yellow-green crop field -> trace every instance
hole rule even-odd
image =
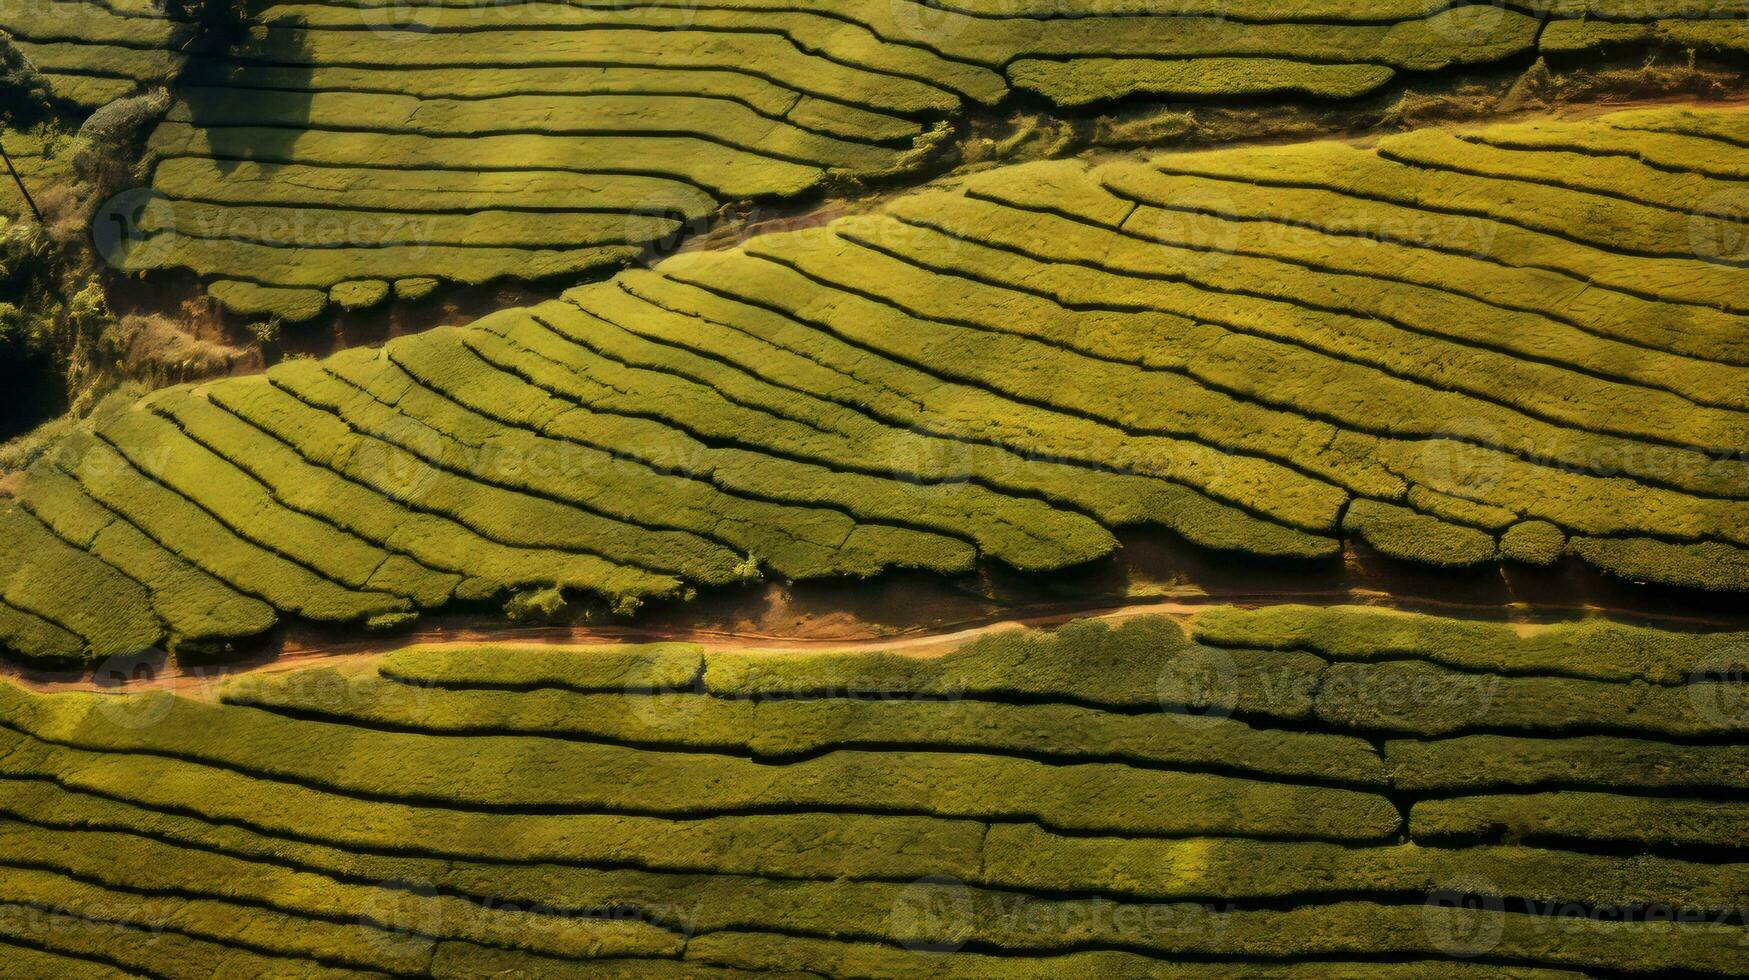
[[[680,643],[596,648],[412,647],[361,668],[247,675],[198,697],[27,693],[0,685],[0,946],[15,976],[489,976],[1238,977],[1552,977],[1742,973],[1748,882],[1741,674],[1715,674],[1749,639],[1742,634],[1681,634],[1601,622],[1529,630],[1355,607],[1205,610],[1186,627],[1161,616],[987,634],[936,656],[732,652]]]
[[[725,203],[797,199],[917,176],[966,118],[1021,98],[1061,111],[1114,100],[1354,100],[1406,80],[1545,57],[1581,65],[1626,51],[1687,51],[1735,57],[1749,49],[1741,2],[1532,0],[1529,4],[1452,6],[1441,0],[1320,0],[1288,6],[1248,0],[1174,2],[944,3],[915,0],[581,0],[521,3],[332,1],[324,3],[251,2],[245,43],[191,63],[175,88],[177,105],[148,141],[151,186],[173,206],[154,210],[129,270],[192,269],[232,311],[296,321],[429,292],[433,282],[476,284],[506,279],[560,280],[607,271],[687,235]],[[96,104],[184,68],[172,23],[146,1],[34,0],[0,19],[66,98]]]
[[[1466,980],[1749,978],[1749,0],[0,0],[0,869],[0,980],[107,978],[776,978]]]
[[[284,618],[393,625],[446,605],[559,587],[620,610],[765,577],[793,581],[915,569],[955,575],[991,562],[1033,573],[1077,566],[1113,553],[1123,527],[1162,527],[1205,549],[1310,566],[1332,562],[1347,541],[1423,566],[1546,565],[1567,556],[1626,580],[1734,593],[1749,591],[1749,283],[1733,244],[1749,161],[1749,112],[1652,109],[1579,120],[1408,132],[1367,143],[1313,142],[1156,156],[1140,162],[1055,161],[989,170],[816,228],[757,236],[734,248],[689,251],[538,304],[319,360],[289,360],[261,375],[162,390],[68,438],[34,464],[6,506],[0,637],[37,659],[96,659],[154,644],[256,635]]]
[[[46,78],[55,96],[87,109],[94,109],[148,86],[167,82],[182,69],[186,57],[177,44],[176,33],[183,20],[167,13],[162,0],[18,0],[0,9],[0,31],[12,37],[21,51]]]

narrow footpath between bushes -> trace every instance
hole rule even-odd
[[[940,626],[882,629],[860,620],[832,634],[790,634],[682,626],[521,625],[486,622],[444,625],[352,640],[303,637],[293,630],[268,647],[228,661],[182,663],[158,650],[107,661],[81,671],[46,671],[0,662],[0,679],[38,693],[73,691],[121,693],[167,690],[198,700],[215,700],[220,682],[234,676],[322,667],[360,671],[383,656],[412,646],[593,646],[671,642],[700,644],[706,653],[726,651],[780,654],[891,653],[922,657],[939,656],[978,636],[1012,629],[1052,627],[1080,619],[1122,620],[1139,616],[1164,615],[1182,621],[1217,605],[1256,607],[1288,603],[1315,605],[1352,604],[1478,618],[1499,618],[1503,612],[1523,631],[1583,614],[1606,615],[1629,611],[1599,606],[1521,604],[1507,608],[1489,604],[1408,598],[1370,591],[1334,590],[1323,592],[1268,593],[1163,599],[1149,597],[1118,605],[1036,604],[1008,609],[998,617]],[[1678,629],[1745,629],[1745,623],[1721,616],[1673,612],[1653,617],[1633,610],[1635,618],[1654,618]]]

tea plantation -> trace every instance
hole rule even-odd
[[[900,976],[1201,976],[1520,977],[1741,972],[1746,829],[1741,745],[1740,683],[1708,672],[1743,634],[1679,634],[1601,622],[1525,629],[1349,607],[1212,608],[1182,627],[1158,616],[990,634],[940,655],[707,653],[690,644],[596,648],[406,648],[363,670],[246,675],[218,689],[218,703],[156,695],[29,694],[0,685],[0,939],[7,963],[60,976]]]
[[[749,580],[869,576],[896,567],[957,575],[991,562],[1027,572],[1070,568],[1111,554],[1122,527],[1160,526],[1203,548],[1314,567],[1357,543],[1397,560],[1441,568],[1578,562],[1627,580],[1730,593],[1749,591],[1749,311],[1735,209],[1749,165],[1749,113],[1658,108],[1574,121],[1411,132],[1364,143],[1318,142],[1156,156],[1144,162],[1050,162],[989,170],[820,227],[753,238],[740,247],[684,253],[541,304],[319,360],[291,359],[264,374],[163,390],[74,434],[35,463],[1,511],[0,638],[37,659],[96,659],[159,642],[212,641],[257,634],[286,617],[395,626],[425,610],[557,587],[620,610]]]
[[[1740,2],[1548,0],[1519,5],[1449,5],[1441,0],[1321,0],[1288,8],[1247,0],[1182,2],[945,3],[916,0],[837,0],[801,5],[785,0],[587,0],[504,4],[332,0],[326,3],[249,3],[243,44],[190,61],[175,90],[179,101],[148,142],[149,181],[168,206],[153,208],[123,266],[129,270],[192,269],[232,311],[290,321],[427,294],[438,283],[573,279],[610,270],[697,233],[722,206],[846,195],[923,174],[976,115],[1019,104],[1060,112],[1127,99],[1345,101],[1381,92],[1394,83],[1535,60],[1584,65],[1650,52],[1701,52],[1728,58],[1745,46]],[[97,101],[180,68],[182,55],[145,1],[46,0],[0,18],[67,97]]]

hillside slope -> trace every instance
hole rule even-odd
[[[71,437],[33,467],[3,511],[0,637],[34,657],[99,657],[162,641],[250,636],[284,616],[388,625],[452,602],[558,587],[631,613],[641,602],[754,579],[868,576],[893,567],[959,574],[986,560],[1029,572],[1066,568],[1110,554],[1122,526],[1162,526],[1205,548],[1282,561],[1331,561],[1348,539],[1403,560],[1446,568],[1575,558],[1626,579],[1729,592],[1749,591],[1749,308],[1737,222],[1749,160],[1749,112],[1654,109],[1583,121],[1417,132],[1360,145],[1314,143],[1159,156],[1144,162],[1056,162],[993,170],[824,227],[756,238],[732,250],[688,252],[536,306],[252,376],[163,390]]]
[[[1132,97],[1242,104],[1257,97],[1334,102],[1377,92],[1393,82],[1477,66],[1528,65],[1541,53],[1567,64],[1681,51],[1735,59],[1746,46],[1735,4],[1554,2],[1512,8],[1407,0],[1383,4],[1328,0],[1287,10],[1250,0],[1198,0],[1194,3],[927,4],[913,0],[839,0],[801,5],[785,0],[594,0],[490,5],[420,2],[256,3],[256,29],[238,49],[194,64],[177,89],[181,101],[151,139],[152,186],[164,199],[149,210],[127,270],[191,269],[236,313],[305,321],[326,310],[424,296],[439,283],[576,279],[610,270],[695,232],[725,203],[788,201],[913,175],[974,115],[997,106],[1034,105],[1061,112]],[[54,66],[108,73],[126,67],[107,45],[116,14],[49,17],[69,9],[100,10],[92,1],[53,0],[43,14],[9,24]],[[135,30],[126,49],[143,58],[150,39]]]
[[[1592,972],[1739,975],[1744,967],[1740,898],[1749,884],[1741,744],[1741,635],[1684,635],[1596,622],[1530,630],[1367,609],[1207,610],[1189,628],[1155,617],[990,635],[938,657],[708,653],[688,644],[590,649],[407,649],[352,675],[323,670],[238,678],[214,705],[170,696],[33,695],[0,684],[0,956],[44,958],[55,975],[140,975],[716,977],[775,972],[782,976],[1113,977],[1568,977]]]

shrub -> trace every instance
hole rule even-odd
[[[515,621],[556,619],[568,604],[561,590],[555,587],[518,591],[506,603],[504,609],[506,616]]]
[[[1536,565],[1550,565],[1559,559],[1566,545],[1566,536],[1554,525],[1541,521],[1526,521],[1514,525],[1505,532],[1500,543],[1501,551],[1504,556],[1515,561]]]
[[[47,116],[50,111],[50,88],[45,78],[27,59],[10,37],[0,31],[0,123],[9,126],[25,125]]]

